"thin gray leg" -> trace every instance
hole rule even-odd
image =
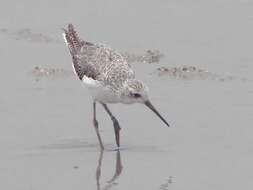
[[[98,127],[98,121],[96,119],[96,103],[94,100],[93,105],[93,122],[96,133],[98,138],[101,150],[104,150],[104,148],[101,138]]]
[[[98,164],[96,172],[96,176],[97,190],[98,190],[102,189],[100,188],[100,184],[101,170],[102,162],[103,158],[103,154],[104,150],[101,150],[99,156]]]
[[[120,175],[123,169],[123,166],[121,160],[120,152],[121,151],[117,150],[116,157],[116,162],[115,173],[113,177],[107,182],[111,184],[120,176]]]
[[[109,115],[113,123],[115,135],[116,143],[119,148],[120,146],[120,129],[121,129],[118,121],[114,116],[109,109],[106,104],[102,103],[101,103],[104,108]]]

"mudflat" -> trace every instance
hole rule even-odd
[[[197,190],[252,189],[253,129],[253,84],[252,80],[253,62],[253,43],[252,32],[253,4],[249,1],[224,0],[204,2],[195,0],[185,1],[98,1],[49,1],[7,1],[0,8],[0,58],[1,62],[0,77],[0,189],[11,190],[99,189],[146,190],[193,189]],[[98,119],[101,133],[106,149],[101,154],[92,123],[92,101],[88,90],[83,87],[72,71],[70,55],[61,37],[61,29],[72,22],[80,32],[80,36],[88,41],[105,43],[125,54],[136,72],[137,77],[149,85],[151,101],[172,126],[168,129],[152,112],[142,105],[109,105],[121,124],[121,150],[113,151],[116,147],[112,123],[102,108],[98,106]]]

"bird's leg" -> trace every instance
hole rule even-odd
[[[111,112],[107,106],[106,104],[102,103],[101,103],[104,108],[109,115],[113,123],[115,135],[116,143],[119,148],[120,146],[120,129],[121,129],[118,121],[115,117]]]
[[[116,164],[114,176],[107,182],[111,184],[120,176],[120,175],[123,169],[123,166],[121,161],[120,150],[117,150],[116,157]]]
[[[96,171],[96,178],[97,186],[97,190],[100,190],[100,184],[101,170],[102,162],[103,158],[103,154],[104,150],[101,150],[99,156],[98,165]]]
[[[98,125],[98,121],[96,119],[96,103],[94,100],[93,105],[93,122],[96,133],[98,138],[101,150],[104,150],[104,148],[101,137],[99,132]]]

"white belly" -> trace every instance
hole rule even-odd
[[[94,100],[99,101],[105,103],[119,103],[119,99],[118,95],[112,92],[109,88],[104,86],[99,82],[88,77],[84,76],[82,81],[83,81],[84,86],[89,89]]]

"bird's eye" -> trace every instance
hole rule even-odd
[[[137,93],[132,93],[132,96],[136,98],[140,98],[141,96],[141,94]]]

